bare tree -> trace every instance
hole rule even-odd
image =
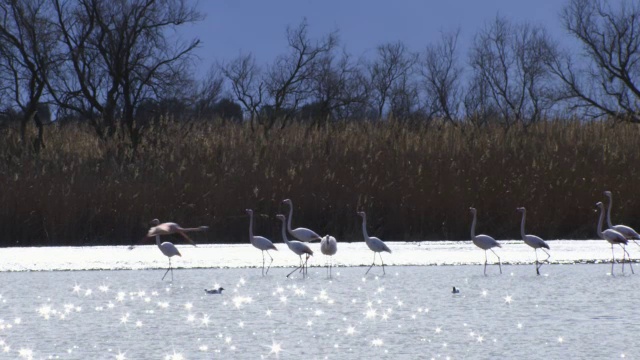
[[[623,0],[615,3],[597,0],[571,0],[562,10],[562,18],[565,29],[582,44],[586,65],[577,67],[576,63],[585,63],[575,60],[568,52],[558,51],[556,56],[550,64],[553,72],[560,80],[563,86],[558,98],[569,102],[570,108],[584,111],[586,115],[594,117],[607,116],[640,124],[640,37],[640,4],[636,1]]]
[[[552,55],[552,43],[544,28],[528,24],[514,25],[504,18],[498,17],[476,36],[471,52],[470,62],[478,80],[485,82],[488,86],[490,99],[500,112],[501,122],[508,128],[517,121],[526,124],[538,121],[553,104],[552,99],[552,85],[550,72],[546,65],[547,61]]]
[[[390,98],[393,88],[402,88],[402,83],[407,81],[413,67],[417,60],[417,54],[411,53],[404,43],[400,42],[381,44],[377,49],[377,58],[368,66],[370,83],[371,99],[377,111],[378,118],[382,118],[386,106]]]
[[[265,84],[261,75],[261,70],[256,63],[252,54],[241,55],[227,64],[219,65],[224,76],[230,84],[233,95],[242,105],[245,111],[249,113],[251,128],[254,129],[254,121],[258,120],[258,112],[264,101],[265,93]]]
[[[45,91],[45,81],[55,65],[57,58],[55,47],[57,36],[49,15],[51,10],[49,1],[43,0],[0,0],[0,83],[5,84],[0,89],[5,98],[11,99],[21,112],[20,118],[20,133],[21,141],[26,144],[26,129],[29,122],[33,121],[38,131],[38,135],[33,144],[36,151],[44,147],[43,113],[37,113],[42,107],[40,103]]]
[[[403,122],[412,121],[419,117],[422,117],[420,106],[420,93],[418,85],[412,73],[406,72],[399,77],[394,82],[389,92],[389,99],[388,103],[389,107],[389,117],[399,122]]]
[[[224,79],[221,73],[220,67],[216,65],[212,65],[206,75],[201,81],[196,83],[196,87],[193,91],[192,100],[196,116],[200,118],[204,116],[211,116],[211,112],[215,105],[220,99],[223,89]]]
[[[289,53],[279,56],[269,68],[266,75],[266,88],[272,101],[272,110],[268,115],[267,129],[271,127],[279,117],[283,122],[282,126],[286,125],[287,120],[295,113],[299,105],[308,99],[311,93],[310,86],[316,75],[322,68],[320,63],[323,55],[330,53],[338,43],[337,33],[333,32],[321,39],[314,41],[309,38],[307,22],[305,18],[296,28],[288,27],[286,32],[289,48]]]
[[[420,73],[424,82],[424,88],[427,100],[427,113],[431,116],[436,116],[455,124],[458,117],[462,100],[462,90],[461,79],[463,68],[458,64],[457,49],[457,44],[460,31],[459,29],[454,32],[448,33],[443,33],[439,42],[435,44],[431,44],[427,47],[420,65]]]
[[[320,57],[317,63],[317,68],[313,77],[310,82],[310,96],[308,106],[313,107],[313,114],[315,122],[322,122],[331,119],[341,119],[351,116],[354,107],[366,106],[367,96],[367,81],[358,64],[352,61],[350,55],[344,51],[338,59],[334,53],[327,53]]]
[[[170,87],[182,87],[189,78],[184,74],[188,68],[189,54],[199,45],[199,40],[184,41],[170,36],[172,30],[181,25],[198,21],[204,17],[184,0],[53,0],[59,30],[62,35],[61,41],[69,55],[63,68],[56,80],[51,82],[52,91],[59,105],[81,113],[90,119],[100,136],[112,136],[116,131],[119,117],[121,128],[129,137],[135,147],[140,140],[142,128],[135,120],[134,114],[138,105],[152,98],[159,98]],[[96,119],[93,113],[99,113],[100,119]]]

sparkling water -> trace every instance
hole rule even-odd
[[[504,247],[495,251],[503,258],[502,276],[490,253],[486,277],[483,272],[484,253],[469,243],[388,243],[395,253],[384,255],[386,276],[379,265],[364,275],[374,256],[363,243],[339,243],[332,279],[327,278],[323,256],[317,252],[306,279],[299,272],[286,276],[300,260],[279,243],[280,252],[273,252],[274,262],[266,277],[261,275],[262,255],[249,245],[180,247],[183,258],[173,258],[174,274],[161,279],[169,262],[157,248],[144,246],[130,251],[120,247],[3,249],[3,270],[0,274],[0,359],[363,359],[483,359],[640,358],[636,341],[640,311],[635,303],[640,275],[631,275],[628,264],[623,275],[618,263],[612,277],[610,262],[612,250],[605,241],[550,241],[553,265],[544,265],[536,277],[533,250],[517,242],[503,242]],[[224,287],[222,295],[204,293],[204,289]],[[629,247],[633,259],[639,249]],[[432,264],[453,264],[457,266],[423,266]],[[59,271],[70,269],[102,269],[78,271]],[[458,294],[451,293],[454,286],[461,290]]]

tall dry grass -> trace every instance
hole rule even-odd
[[[280,201],[290,197],[295,205],[293,225],[308,227],[321,234],[332,233],[341,241],[361,240],[360,223],[355,210],[362,209],[368,213],[369,232],[386,240],[469,239],[470,205],[478,208],[478,231],[501,239],[519,238],[519,216],[515,207],[524,206],[528,208],[528,230],[545,238],[596,238],[594,204],[604,199],[602,192],[608,188],[614,195],[613,221],[640,228],[639,129],[636,125],[595,122],[547,121],[527,128],[513,128],[506,132],[500,127],[443,126],[416,129],[393,123],[353,123],[317,129],[295,124],[265,136],[260,132],[251,133],[249,126],[201,122],[186,124],[164,123],[150,130],[136,153],[123,141],[100,142],[89,128],[81,126],[52,127],[47,130],[47,149],[36,155],[18,145],[14,131],[3,130],[0,135],[0,240],[2,246],[109,244],[129,244],[143,236],[146,222],[155,217],[187,226],[210,225],[211,231],[197,237],[197,242],[247,242],[248,221],[243,210],[252,207],[258,215],[256,232],[280,241],[275,214],[286,210]]]

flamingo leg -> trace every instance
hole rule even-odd
[[[269,253],[267,249],[266,252],[267,254],[270,258],[270,262],[266,270],[265,274],[268,274],[269,269],[272,264],[273,260],[272,256]]]
[[[381,254],[382,253],[378,253],[379,256],[382,264],[383,271],[383,275],[386,275],[384,264]]]
[[[627,262],[628,262],[632,272],[632,274],[635,274],[634,269],[633,271],[632,263],[630,259],[630,255],[626,249],[626,246],[622,246],[623,250],[627,257]]]
[[[485,249],[485,257],[484,270],[484,274],[486,277],[486,268],[488,260],[487,257],[487,252]]]
[[[325,261],[326,273],[327,277],[330,277],[329,272],[330,272],[329,265],[329,259],[325,254]]]
[[[263,276],[266,274],[264,273],[265,265],[264,250],[260,251],[262,252],[262,276]]]
[[[616,276],[614,274],[614,266],[615,258],[613,244],[611,244],[612,255],[612,259],[611,274],[612,276]]]
[[[287,278],[297,270],[300,269],[302,269],[302,257],[303,256],[299,255],[300,261],[300,265],[292,270],[289,274],[286,275]]]
[[[369,268],[365,274],[366,276],[368,273],[375,264],[375,255],[376,253],[374,252],[373,262],[371,266]]]
[[[549,261],[550,255],[544,248],[540,248],[540,250],[544,252],[547,256],[547,258],[545,259],[539,264],[538,269],[542,267],[542,265],[546,262],[548,265]],[[536,259],[537,257],[537,247],[536,249]],[[538,274],[539,276],[539,273]]]
[[[537,248],[534,249],[534,250],[536,258],[536,269],[537,275],[540,275],[539,268],[542,266],[540,265],[539,264],[537,252]]]
[[[492,251],[497,258],[498,259],[498,263],[500,270],[500,274],[502,274],[501,265],[501,260],[499,256],[491,249],[488,249]]]
[[[178,234],[179,234],[188,242],[193,245],[196,246],[195,242],[183,231],[179,231]]]
[[[304,268],[305,270],[303,274],[303,278],[307,276],[305,275],[308,275],[308,260],[310,256],[307,253],[304,263]]]
[[[173,273],[171,264],[170,257],[168,258],[169,260],[169,267],[165,273],[162,278],[163,281],[169,271],[171,271],[172,279],[172,283],[173,281]]]
[[[542,261],[549,263],[550,254],[544,249],[542,247],[541,249],[547,256],[548,257],[544,260]]]

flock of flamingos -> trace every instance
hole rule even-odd
[[[297,270],[306,278],[307,270],[307,261],[314,253],[307,243],[320,240],[320,250],[328,259],[326,263],[327,275],[331,277],[332,262],[331,257],[337,253],[337,241],[333,236],[327,235],[323,237],[311,230],[303,227],[292,229],[291,224],[293,212],[293,205],[291,199],[287,199],[283,201],[289,208],[288,218],[281,214],[276,216],[282,223],[282,236],[283,240],[291,251],[299,256],[300,264],[289,273],[287,278]],[[640,246],[636,240],[640,240],[640,235],[631,227],[624,225],[612,225],[610,216],[612,201],[612,195],[610,191],[605,191],[604,195],[608,198],[607,221],[608,229],[602,230],[604,217],[604,206],[601,201],[596,204],[600,213],[597,228],[597,232],[600,238],[610,243],[612,251],[612,274],[615,261],[614,245],[619,245],[623,250],[622,269],[624,273],[624,266],[625,256],[629,263],[632,273],[634,273],[626,247],[630,239]],[[183,228],[173,222],[160,223],[158,219],[154,219],[145,239],[155,237],[156,243],[161,252],[169,258],[169,266],[162,279],[170,272],[173,280],[173,270],[171,264],[171,257],[182,255],[172,242],[161,242],[160,235],[180,234],[188,243],[197,246],[186,233],[191,232],[206,231],[209,227],[203,226],[195,228]],[[539,269],[550,257],[548,244],[540,237],[525,233],[526,208],[522,207],[516,209],[523,214],[520,229],[522,241],[534,249],[536,256],[536,273],[540,275]],[[262,275],[267,274],[273,261],[268,250],[278,250],[272,241],[262,236],[256,236],[253,232],[253,212],[250,208],[246,210],[249,217],[249,239],[252,245],[262,252]],[[491,251],[497,258],[500,271],[502,274],[500,258],[493,248],[502,246],[492,236],[481,234],[475,235],[477,212],[475,208],[470,208],[472,219],[470,234],[474,244],[485,252],[484,274],[486,275],[487,257],[487,250]],[[362,211],[357,213],[362,219],[362,231],[365,243],[374,254],[372,263],[364,275],[366,275],[375,264],[377,253],[380,258],[383,273],[385,273],[381,252],[391,253],[391,249],[379,238],[369,236],[366,227],[366,213]],[[541,263],[538,259],[538,248],[548,256]],[[265,251],[271,260],[265,270]],[[288,234],[296,240],[288,240]]]

